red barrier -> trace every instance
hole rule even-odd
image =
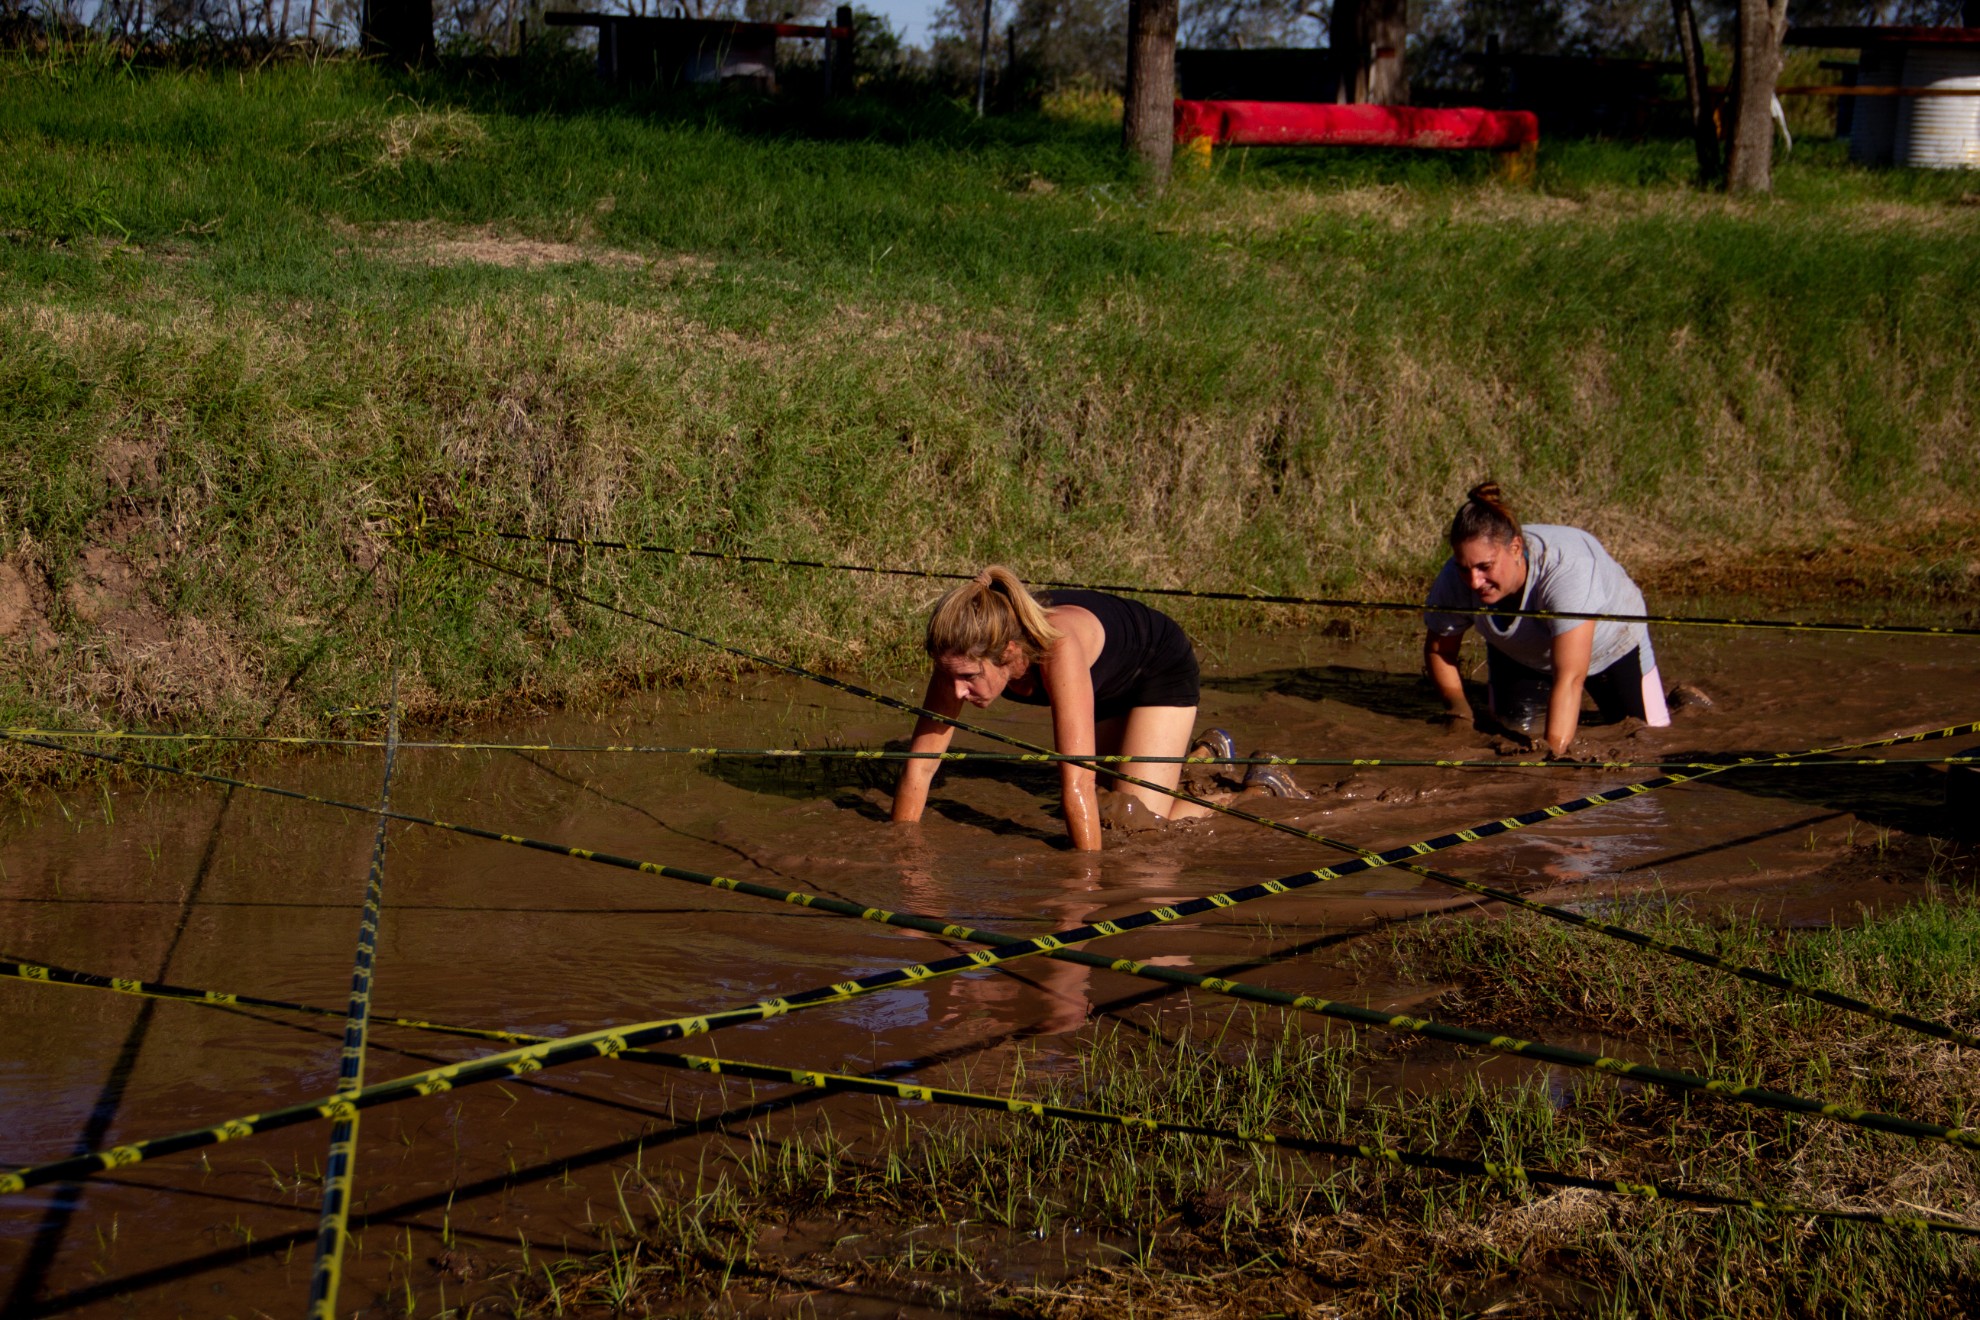
[[[1354,146],[1511,151],[1538,143],[1538,118],[1531,112],[1471,108],[1446,108],[1282,102],[1177,100],[1175,111],[1175,138],[1179,145],[1207,138],[1213,145],[1274,146]]]

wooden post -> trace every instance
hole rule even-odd
[[[367,52],[379,54],[396,63],[410,65],[424,63],[431,58],[434,48],[433,0],[365,0],[362,10],[360,44]]]
[[[1537,176],[1537,143],[1528,142],[1514,149],[1495,153],[1494,175],[1500,182],[1510,186],[1531,187]]]
[[[1408,104],[1409,92],[1404,53],[1407,31],[1407,0],[1334,0],[1329,38],[1339,80],[1337,98],[1338,103],[1395,105]]]
[[[1153,185],[1158,191],[1166,186],[1172,165],[1175,128],[1175,55],[1179,16],[1179,0],[1129,0],[1127,77],[1124,101],[1123,146],[1148,167]]]
[[[1727,190],[1733,192],[1770,192],[1774,128],[1771,109],[1782,60],[1781,50],[1786,24],[1786,0],[1739,0],[1735,62],[1730,88],[1731,118],[1726,176]]]
[[[1005,113],[1015,113],[1018,108],[1018,85],[1015,22],[1006,26],[1006,60],[999,100],[1000,106]]]
[[[832,68],[829,75],[830,85],[836,94],[846,95],[854,92],[855,46],[854,13],[851,4],[842,4],[837,7],[833,19],[834,25],[846,29],[849,35],[834,42],[831,54]]]
[[[976,100],[976,114],[979,119],[985,115],[986,109],[987,82],[990,39],[992,0],[983,0],[981,15],[979,61]]]
[[[1684,72],[1688,106],[1692,123],[1695,150],[1701,186],[1709,186],[1719,181],[1722,166],[1718,137],[1707,95],[1706,71],[1700,36],[1692,0],[1672,0],[1673,14]]]

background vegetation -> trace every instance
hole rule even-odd
[[[501,83],[462,69],[414,77],[341,60],[230,71],[137,67],[104,53],[6,57],[0,80],[0,714],[221,724],[255,712],[311,656],[295,722],[336,703],[375,700],[385,654],[396,647],[414,704],[435,713],[520,695],[557,699],[690,674],[710,659],[620,620],[562,612],[541,594],[397,548],[382,534],[421,506],[436,518],[951,569],[999,558],[1037,576],[1344,592],[1418,590],[1463,487],[1490,473],[1532,518],[1589,526],[1650,580],[1681,590],[1792,553],[1847,547],[1846,580],[1942,616],[1973,608],[1980,210],[1964,177],[1850,169],[1830,143],[1797,148],[1770,203],[1735,203],[1690,189],[1687,144],[1547,143],[1534,190],[1502,188],[1474,156],[1233,152],[1151,203],[1118,157],[1112,124],[1059,101],[1042,114],[977,122],[947,100],[834,104],[617,97],[553,58]],[[671,620],[797,659],[871,672],[912,644],[926,587],[651,560],[560,558],[556,568]],[[1254,620],[1182,611],[1198,627]]]

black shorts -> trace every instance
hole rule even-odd
[[[1488,686],[1492,714],[1509,730],[1535,738],[1545,728],[1554,681],[1553,675],[1527,666],[1488,645]],[[1586,678],[1583,690],[1593,697],[1604,720],[1612,723],[1630,717],[1646,719],[1640,648],[1634,648],[1605,669]]]
[[[1159,615],[1167,625],[1155,646],[1143,657],[1139,670],[1125,691],[1096,701],[1094,716],[1096,722],[1120,718],[1136,707],[1147,706],[1195,707],[1200,705],[1200,667],[1193,648],[1182,628]]]

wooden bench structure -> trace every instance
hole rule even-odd
[[[854,30],[851,6],[840,5],[831,26],[683,18],[655,18],[576,11],[547,11],[542,18],[548,26],[591,27],[598,29],[597,66],[600,77],[622,84],[659,82],[668,85],[716,84],[748,80],[774,91],[778,39],[820,39],[826,43],[825,94],[851,90]]]
[[[1510,179],[1521,180],[1530,175],[1539,138],[1538,118],[1530,111],[1301,102],[1176,101],[1176,144],[1205,164],[1212,146],[1345,146],[1440,150],[1483,150],[1502,153],[1501,171]]]

